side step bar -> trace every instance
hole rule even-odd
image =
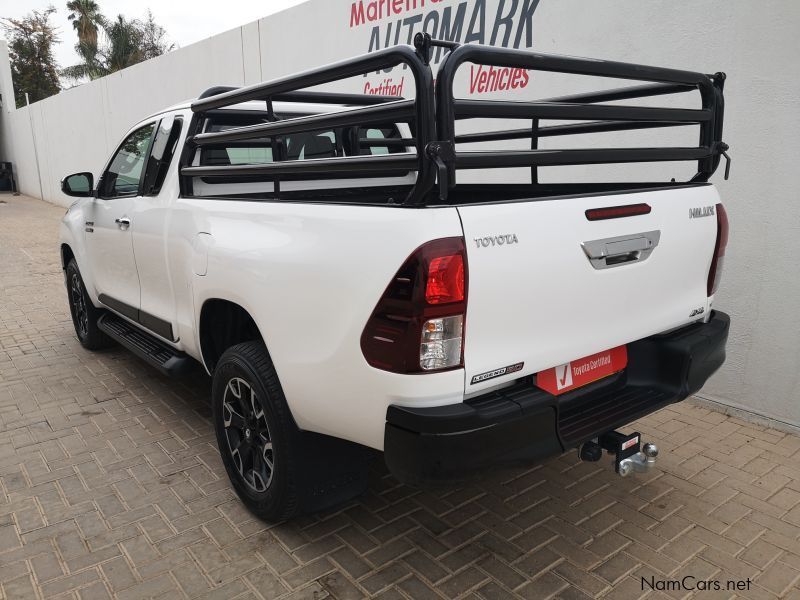
[[[111,313],[107,312],[98,319],[98,328],[146,362],[164,374],[174,376],[187,372],[195,361],[187,355],[172,348],[138,327]]]

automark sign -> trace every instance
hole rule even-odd
[[[399,44],[412,44],[414,35],[419,32],[429,33],[433,38],[462,43],[476,43],[513,48],[531,48],[533,44],[533,16],[540,0],[477,0],[456,2],[452,0],[360,0],[351,3],[348,16],[350,30],[369,30],[366,51],[371,52]],[[467,93],[471,95],[491,92],[520,90],[528,86],[531,78],[526,70],[473,65],[470,69]],[[402,75],[388,75],[397,69],[389,69],[377,75],[368,75],[363,89],[364,93],[402,96],[406,85],[406,78]],[[440,63],[446,51],[436,47],[432,57],[434,69]]]

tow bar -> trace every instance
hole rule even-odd
[[[604,449],[615,456],[614,469],[617,474],[624,477],[634,472],[645,472],[654,466],[658,455],[658,449],[655,444],[647,443],[642,446],[640,433],[636,432],[628,435],[615,431],[611,431],[585,443],[580,448],[579,455],[581,460],[591,462],[600,461]]]

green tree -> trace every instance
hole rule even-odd
[[[171,51],[175,48],[175,44],[168,41],[165,29],[156,23],[152,11],[148,9],[144,20],[140,22],[139,27],[142,35],[141,44],[141,49],[145,60],[156,57]]]
[[[85,79],[95,79],[123,69],[137,63],[171,51],[176,46],[168,41],[164,28],[157,24],[149,9],[144,20],[128,19],[120,14],[113,20],[107,20],[101,13],[98,4],[92,0],[71,0],[67,5],[73,25],[78,36],[77,50],[81,60],[78,64],[65,68],[61,74],[67,78],[78,81]]]
[[[58,65],[53,54],[53,46],[60,41],[55,28],[50,22],[50,17],[56,10],[52,6],[43,11],[33,11],[21,19],[2,19],[2,25],[8,39],[12,76],[17,107],[25,106],[25,92],[29,94],[30,101],[34,102],[58,93],[60,89]]]
[[[116,19],[109,24],[105,30],[108,42],[104,52],[105,65],[108,73],[112,73],[133,65],[146,59],[142,47],[142,33],[138,21],[125,19],[124,15],[118,15]]]
[[[96,45],[84,44],[76,44],[76,50],[81,58],[81,62],[77,64],[62,69],[60,73],[63,77],[76,81],[84,79],[95,79],[108,74],[103,59]]]

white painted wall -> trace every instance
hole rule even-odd
[[[728,72],[725,140],[730,144],[734,161],[731,182],[715,176],[732,221],[732,235],[718,307],[731,313],[733,319],[728,362],[703,391],[704,396],[727,405],[763,415],[790,425],[800,426],[800,282],[800,199],[794,177],[800,155],[796,145],[800,132],[800,86],[796,61],[800,53],[800,4],[790,0],[677,0],[595,0],[541,0],[533,18],[533,47],[537,50],[714,72],[720,70]],[[99,170],[121,135],[139,119],[170,104],[195,96],[208,86],[248,84],[368,51],[373,24],[349,27],[351,0],[314,0],[61,94],[17,111],[13,106],[5,47],[0,44],[0,91],[3,101],[0,129],[0,158],[13,161],[21,191],[39,197],[31,124],[38,146],[44,199],[65,205],[69,202],[57,189],[62,175],[81,170]],[[425,7],[377,22],[381,36],[400,19],[458,8],[465,1],[467,18],[482,0],[428,0]],[[507,94],[511,97],[551,96],[575,90],[573,81],[537,74],[527,89]],[[520,13],[531,0],[485,0],[488,43],[496,11]],[[410,23],[405,24],[400,41],[406,41]],[[372,74],[366,80],[377,84],[382,78]],[[361,89],[365,80],[358,78],[354,89]],[[674,142],[679,134],[663,132]]]

